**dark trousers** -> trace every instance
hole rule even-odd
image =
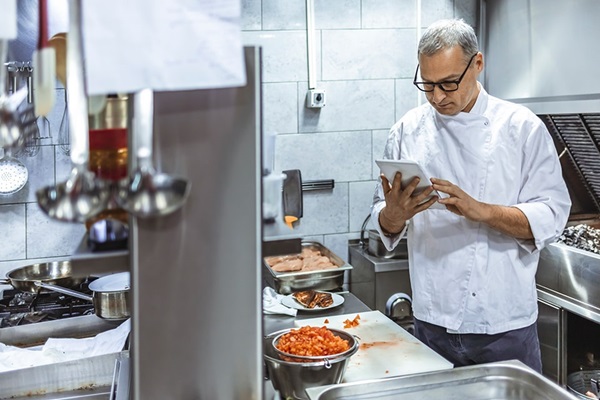
[[[414,319],[415,335],[418,339],[431,348],[437,353],[452,363],[457,367],[492,362],[512,360],[517,359],[541,374],[541,358],[539,340],[535,323],[527,327],[493,335],[481,334],[457,334],[447,333],[446,328]]]

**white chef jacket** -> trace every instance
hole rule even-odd
[[[490,96],[482,87],[472,111],[451,116],[441,115],[428,103],[410,111],[392,127],[384,152],[384,159],[407,159],[420,163],[428,176],[449,180],[475,199],[485,203],[518,207],[527,217],[534,236],[534,240],[519,240],[499,232],[482,223],[476,223],[443,209],[429,209],[414,216],[406,226],[414,315],[417,319],[445,327],[451,333],[478,333],[493,334],[529,326],[537,319],[537,300],[535,277],[540,250],[560,236],[568,219],[571,203],[555,148],[550,135],[542,121],[525,107]],[[372,210],[372,219],[388,249],[395,247],[404,233],[391,238],[383,236],[378,217],[385,204],[381,184],[377,184]]]

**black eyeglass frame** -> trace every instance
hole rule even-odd
[[[470,59],[465,69],[458,79],[454,81],[430,82],[417,82],[416,80],[418,75],[419,65],[418,63],[413,81],[413,85],[415,85],[419,90],[423,92],[430,93],[434,91],[437,85],[442,91],[447,92],[451,92],[459,90],[459,85],[467,72],[473,60],[478,53],[475,53]],[[446,84],[455,84],[457,88],[453,89],[446,89],[442,86]],[[431,90],[426,90],[420,87],[419,84],[424,85],[431,85],[433,86]]]

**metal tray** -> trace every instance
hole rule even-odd
[[[311,289],[316,290],[336,290],[342,287],[344,280],[344,275],[345,271],[353,269],[351,265],[347,263],[326,247],[320,243],[311,241],[302,241],[302,248],[309,248],[319,250],[321,254],[328,257],[339,268],[325,270],[288,272],[274,272],[263,258],[263,275],[268,285],[272,287],[277,292],[281,294],[290,294],[296,291],[307,290]]]
[[[577,398],[561,387],[526,366],[517,360],[456,368],[449,370],[390,378],[305,389],[310,400],[350,400],[375,399],[382,400],[389,399],[416,400],[430,399],[463,400],[576,400]]]

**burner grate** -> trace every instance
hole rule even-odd
[[[55,292],[41,293],[28,293],[15,290],[5,290],[0,301],[0,328],[10,327],[86,315],[94,314],[94,308],[92,303],[85,300]],[[88,288],[89,281],[74,289],[87,295],[92,293]]]

